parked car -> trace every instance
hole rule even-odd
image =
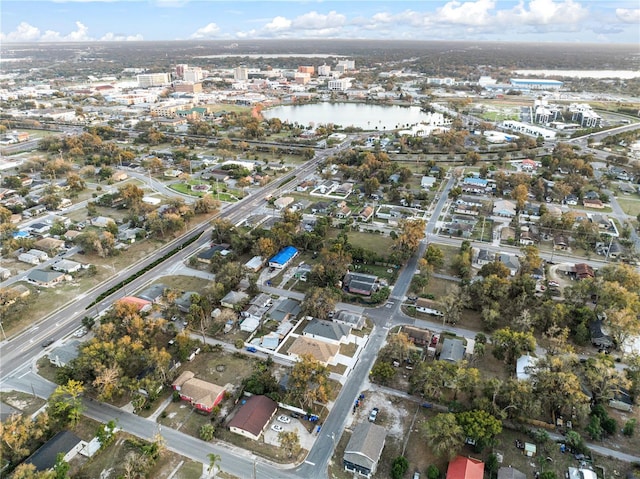
[[[291,422],[291,420],[288,416],[284,415],[281,415],[277,417],[277,421],[287,424]]]
[[[283,427],[277,424],[273,424],[271,427],[272,430],[276,432],[282,432],[284,430]]]
[[[247,348],[246,346],[246,351],[253,353],[257,352],[257,349],[256,348],[252,346],[248,346]]]
[[[420,479],[420,473],[416,471],[415,473],[414,471],[413,479]]]
[[[379,410],[380,409],[376,407],[375,409],[374,407],[369,415],[368,419],[370,422],[374,422],[376,421]]]
[[[82,327],[74,332],[73,335],[73,336],[78,338],[82,337],[86,335],[88,331],[87,330],[85,327]]]

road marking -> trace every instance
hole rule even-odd
[[[22,378],[27,375],[30,374],[30,371],[28,371],[26,372],[20,376],[18,377],[21,378]]]
[[[315,463],[309,461],[305,461],[303,462],[312,466],[315,466]]]

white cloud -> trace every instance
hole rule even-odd
[[[63,34],[57,31],[49,30],[42,32],[40,29],[25,22],[20,23],[15,31],[5,34],[0,32],[0,40],[6,42],[81,42],[96,41],[96,39],[90,36],[88,27],[79,21],[75,21],[76,29],[67,34]],[[109,32],[102,36],[98,41],[140,41],[144,39],[141,34],[131,35],[126,35],[116,34]]]
[[[629,9],[617,8],[616,11],[616,15],[619,20],[624,23],[640,24],[640,9]]]
[[[26,22],[21,22],[18,26],[15,31],[5,34],[0,32],[0,40],[8,42],[28,42],[35,41],[39,40],[41,34],[40,30],[36,27],[31,25]]]
[[[437,10],[435,21],[453,24],[468,25],[485,25],[492,22],[492,17],[489,11],[495,7],[495,0],[478,0],[474,2],[460,2],[455,0],[446,4],[441,8]]]
[[[141,34],[133,35],[124,35],[116,34],[109,32],[101,37],[99,41],[143,41],[144,39]]]
[[[289,30],[292,24],[292,21],[286,18],[281,16],[276,16],[272,21],[268,23],[264,26],[264,30],[271,33],[278,32],[286,30]]]
[[[521,0],[517,6],[510,10],[500,11],[497,15],[498,23],[502,25],[544,25],[559,24],[574,25],[579,23],[586,19],[589,15],[588,9],[573,0],[563,0],[557,2],[553,0],[531,0],[528,5],[528,9],[522,0]]]
[[[220,27],[215,23],[212,22],[201,28],[200,28],[189,37],[195,39],[203,39],[215,37],[220,31]]]
[[[337,28],[342,26],[346,23],[346,19],[345,15],[337,13],[336,11],[332,11],[325,15],[315,11],[311,11],[298,17],[293,20],[292,25],[294,29],[310,29],[314,30],[331,29]]]

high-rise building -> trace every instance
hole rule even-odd
[[[245,67],[236,67],[234,70],[234,80],[239,81],[244,81],[248,80],[248,69]]]
[[[176,64],[175,73],[177,78],[184,78],[184,71],[188,69],[189,68],[187,64],[178,64],[177,66]]]
[[[299,66],[298,68],[298,72],[301,73],[309,73],[307,74],[312,75],[315,73],[315,69],[314,66]]]
[[[189,67],[184,70],[183,77],[185,81],[190,82],[197,83],[201,81],[204,77],[204,71],[199,67]]]
[[[318,75],[321,76],[329,76],[331,73],[331,67],[325,64],[318,67]]]
[[[343,67],[346,71],[355,69],[355,61],[353,60],[339,60],[337,64],[338,67]]]
[[[137,79],[139,87],[144,88],[167,85],[170,83],[170,75],[167,73],[151,73],[147,74],[143,74],[137,75]]]

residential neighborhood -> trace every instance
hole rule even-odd
[[[0,82],[0,237],[1,429],[3,477],[73,477],[296,478],[576,478],[637,477],[640,458],[637,427],[640,390],[640,176],[638,103],[628,91],[624,101],[603,103],[595,93],[611,84],[592,82],[586,91],[578,78],[543,79],[484,64],[446,78],[415,60],[423,54],[408,47],[406,59],[381,61],[379,53],[321,57],[275,56],[270,64],[248,55],[241,61],[222,48],[218,61],[194,54],[167,67],[139,68],[115,58],[110,68],[91,58],[92,75],[20,76],[19,62]],[[326,107],[340,112],[333,122],[287,120],[288,110]],[[382,125],[399,108],[410,122]],[[361,107],[377,113],[362,120],[351,109]]]

